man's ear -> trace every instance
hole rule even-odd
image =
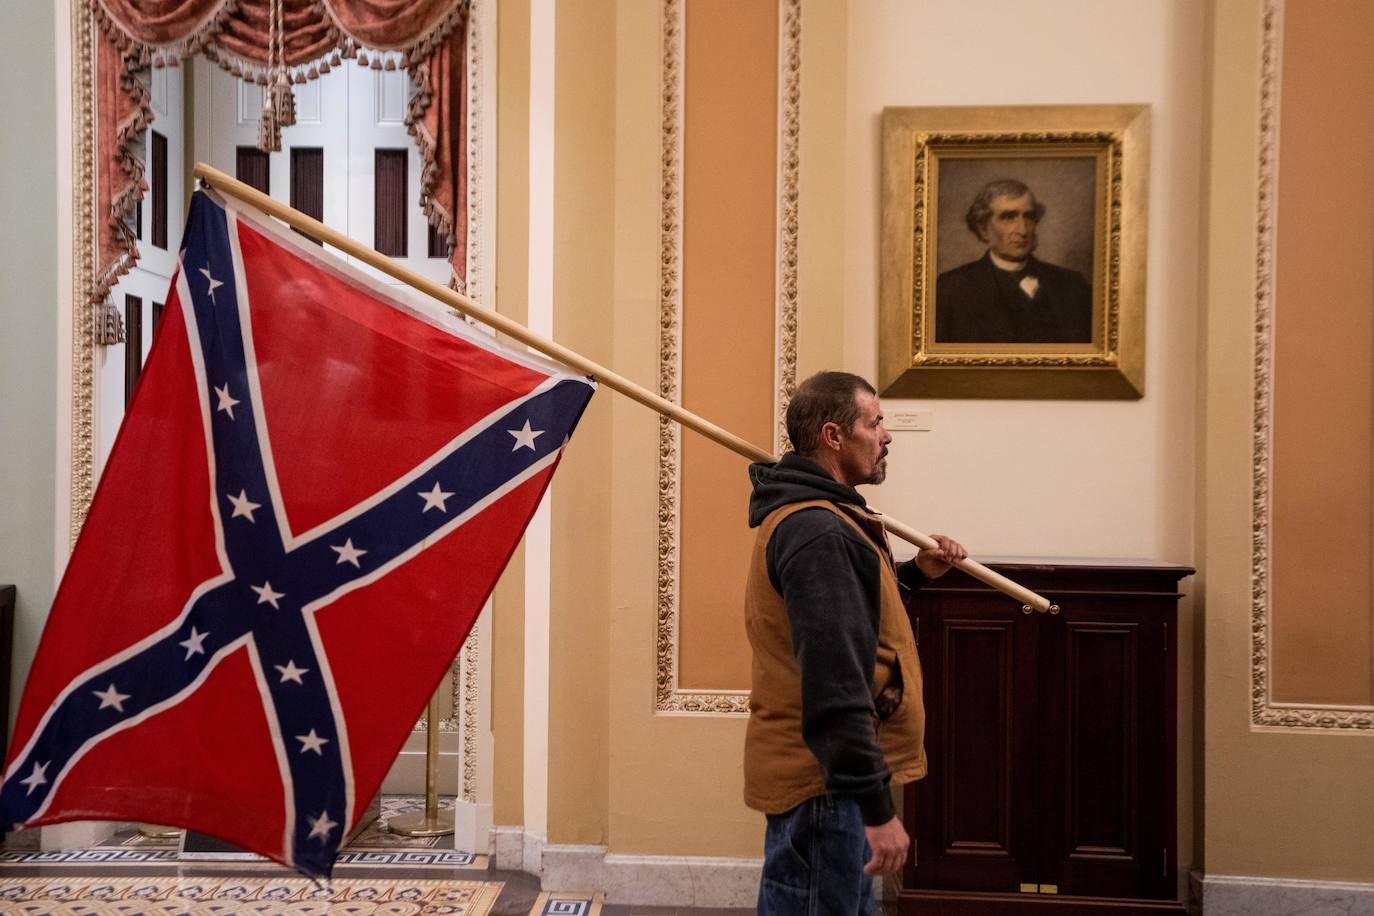
[[[838,423],[832,421],[828,421],[822,425],[820,432],[820,442],[823,447],[838,449],[841,444],[842,431]]]

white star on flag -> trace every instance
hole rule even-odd
[[[440,511],[447,512],[445,503],[447,498],[451,497],[454,493],[442,491],[437,480],[432,490],[428,492],[420,492],[416,493],[424,499],[425,505],[421,512],[426,512],[433,508],[438,508]]]
[[[312,669],[300,668],[295,665],[294,660],[288,660],[287,665],[273,665],[281,674],[281,683],[292,681],[298,684],[304,684],[300,676]]]
[[[308,735],[300,735],[295,738],[303,743],[300,753],[305,753],[308,751],[312,751],[321,756],[323,755],[321,749],[324,744],[328,743],[329,739],[318,736],[312,727]]]
[[[258,604],[270,603],[274,609],[280,609],[277,599],[284,597],[284,593],[276,592],[272,589],[270,581],[266,581],[262,586],[250,586],[251,589],[259,595]]]
[[[233,407],[241,402],[237,399],[230,397],[228,383],[226,382],[224,386],[214,388],[218,401],[216,407],[216,411],[221,411],[226,412],[231,420],[234,419]]]
[[[99,709],[104,709],[108,707],[113,707],[120,713],[124,712],[122,705],[123,701],[129,698],[131,695],[119,693],[112,682],[105,691],[90,691],[101,700]]]
[[[331,820],[326,812],[322,812],[318,818],[312,818],[307,816],[307,820],[310,825],[311,830],[308,838],[319,838],[322,840],[326,840],[329,833],[333,828],[338,826],[338,823]]]
[[[188,649],[185,658],[188,661],[193,655],[200,654],[204,654],[203,642],[209,634],[208,632],[199,632],[193,624],[189,639],[180,642],[179,645]]]
[[[359,549],[353,546],[351,538],[348,538],[344,545],[338,546],[331,545],[331,549],[338,553],[338,557],[337,564],[349,563],[355,567],[360,568],[358,559],[369,551]]]
[[[43,763],[39,763],[35,761],[32,773],[26,778],[19,783],[28,786],[26,794],[31,794],[33,790],[39,786],[48,782],[45,772],[51,761]]]
[[[215,280],[211,274],[208,266],[199,270],[204,275],[208,282],[208,291],[213,303],[215,289],[224,283],[221,281]]]
[[[534,439],[543,434],[544,430],[532,430],[529,420],[527,418],[521,430],[506,430],[515,438],[516,442],[512,449],[514,451],[524,448],[535,449]]]
[[[235,506],[230,518],[245,517],[252,523],[256,523],[253,512],[262,505],[254,502],[247,498],[245,490],[241,489],[240,494],[236,497],[228,494],[227,499]]]

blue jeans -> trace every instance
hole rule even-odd
[[[863,874],[863,867],[872,854],[867,842],[859,806],[852,798],[825,795],[814,797],[781,814],[767,815],[763,872],[757,911],[762,916],[874,916],[878,910],[872,892],[872,877]]]

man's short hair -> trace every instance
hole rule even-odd
[[[989,183],[975,198],[966,214],[966,223],[971,232],[981,240],[992,213],[991,202],[998,197],[1017,198],[1030,193],[1034,203],[1033,216],[1038,223],[1045,215],[1045,207],[1035,197],[1028,186],[1022,182],[1014,179],[1000,179]]]
[[[828,422],[834,422],[848,432],[860,416],[856,395],[859,390],[876,396],[876,390],[868,381],[852,373],[832,371],[822,371],[807,378],[797,387],[788,405],[785,418],[787,433],[796,453],[805,457],[812,454],[820,447],[822,427]]]

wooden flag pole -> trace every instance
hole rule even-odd
[[[527,346],[573,368],[605,386],[754,461],[775,462],[777,457],[766,451],[567,348],[534,333],[518,323],[433,280],[423,276],[268,195],[204,163],[196,163],[192,174],[204,183],[356,258]],[[963,571],[1020,601],[1027,612],[1032,608],[1042,612],[1058,613],[1059,608],[1043,597],[969,558],[955,564]],[[921,548],[929,549],[938,546],[929,536],[885,516],[883,522],[888,531]]]

